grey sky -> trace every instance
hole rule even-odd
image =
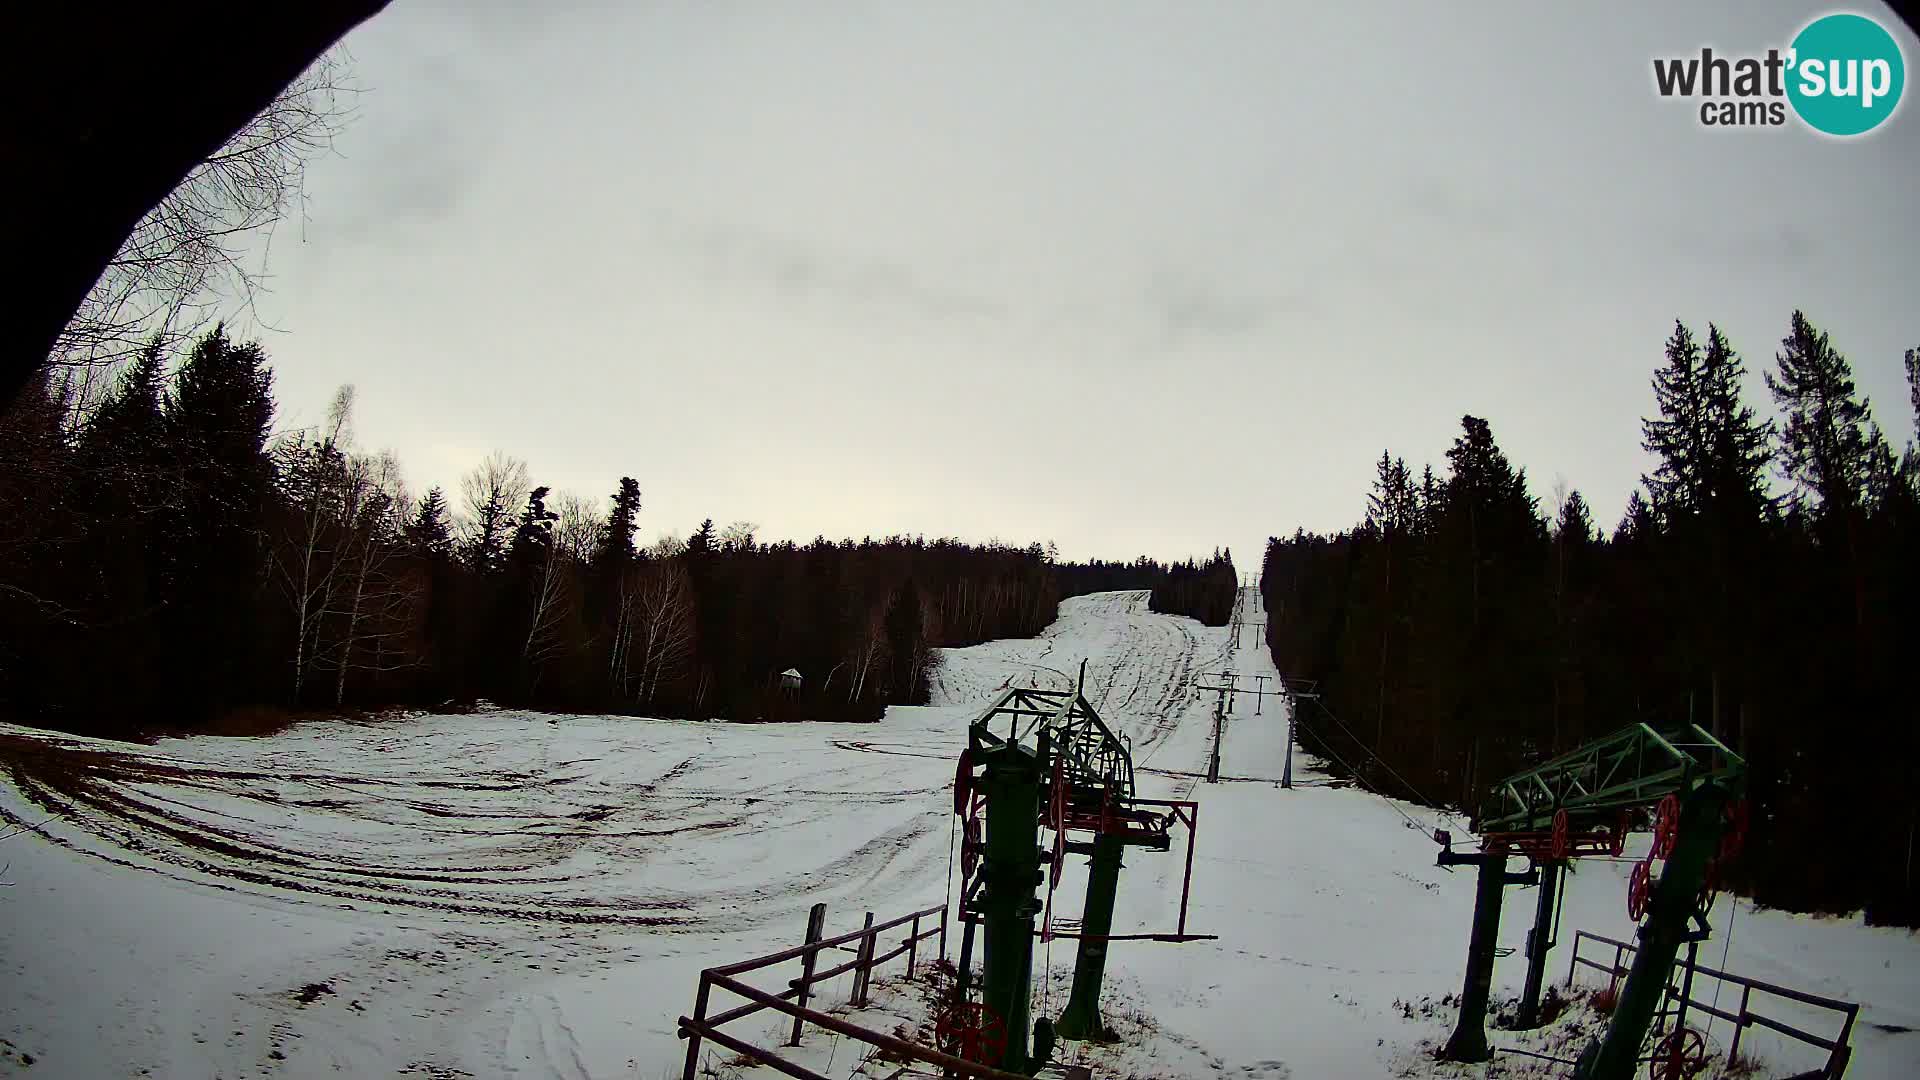
[[[1186,556],[1226,542],[1249,570],[1267,534],[1352,524],[1382,447],[1437,466],[1464,411],[1484,416],[1546,502],[1557,477],[1584,491],[1610,526],[1643,469],[1637,419],[1652,408],[1648,379],[1675,316],[1724,328],[1759,377],[1798,305],[1849,355],[1884,427],[1911,435],[1899,355],[1920,340],[1914,293],[1920,122],[1913,103],[1865,140],[1824,140],[1801,129],[1703,130],[1693,106],[1653,94],[1652,57],[1783,45],[1822,6],[1775,3],[1601,5],[1173,3],[739,3],[476,5],[398,0],[349,39],[363,94],[360,119],[310,176],[307,220],[274,238],[272,292],[260,302],[287,426],[317,420],[337,383],[357,384],[361,441],[397,450],[415,487],[447,485],[495,446],[528,459],[538,482],[604,497],[629,473],[644,489],[643,535],[744,517],[771,537],[907,532],[1057,541],[1068,557]],[[1920,45],[1883,7],[1857,7],[1896,30],[1912,67]]]

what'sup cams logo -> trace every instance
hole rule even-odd
[[[1653,61],[1654,86],[1661,97],[1697,100],[1699,124],[1710,127],[1776,127],[1786,125],[1789,111],[1813,131],[1841,138],[1866,134],[1883,125],[1897,110],[1906,82],[1904,56],[1897,40],[1875,20],[1851,12],[1818,17],[1800,30],[1786,49],[1771,48],[1762,56],[1724,56],[1704,47],[1697,56],[1657,58]]]

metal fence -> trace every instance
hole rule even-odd
[[[805,944],[775,953],[702,971],[692,1016],[679,1017],[679,1036],[689,1041],[682,1080],[695,1080],[703,1039],[799,1080],[828,1080],[819,1074],[782,1057],[777,1052],[719,1030],[725,1025],[770,1008],[793,1019],[788,1046],[798,1046],[807,1023],[871,1045],[906,1061],[922,1061],[946,1069],[949,1074],[986,1080],[1032,1080],[1020,1075],[997,1070],[856,1025],[844,1019],[806,1007],[812,986],[852,971],[855,977],[851,1004],[860,1008],[868,1002],[872,973],[878,966],[905,955],[907,979],[913,979],[921,942],[937,936],[941,958],[946,952],[947,908],[943,903],[876,924],[870,911],[861,930],[822,939],[825,906],[817,903],[810,913]],[[783,991],[772,993],[741,981],[740,975],[794,962],[801,968]],[[709,1016],[712,993],[716,988],[743,999],[746,1003]],[[823,970],[818,969],[818,957],[825,950],[853,951],[853,959]],[[882,937],[898,931],[902,940],[883,954],[880,950]],[[922,922],[935,922],[931,928],[922,930]]]
[[[1743,1036],[1749,1027],[1761,1027],[1828,1052],[1825,1066],[1805,1076],[1836,1080],[1843,1075],[1851,1055],[1850,1039],[1860,1006],[1853,1002],[1820,996],[1733,974],[1680,959],[1675,967],[1676,977],[1683,977],[1681,987],[1669,983],[1665,991],[1671,1005],[1661,1015],[1678,1018],[1675,1023],[1683,1022],[1686,1012],[1696,1010],[1734,1025],[1728,1053],[1729,1063],[1737,1057]],[[1566,984],[1571,985],[1576,969],[1582,965],[1607,973],[1611,990],[1628,972],[1635,945],[1582,930],[1576,931]],[[1795,1002],[1837,1014],[1839,1032],[1829,1039],[1753,1010],[1755,993]],[[1722,984],[1740,987],[1738,1007],[1728,1011],[1690,996],[1695,974],[1719,980]],[[1592,943],[1592,951],[1604,954],[1607,947],[1613,949],[1610,963],[1580,955],[1582,942]]]

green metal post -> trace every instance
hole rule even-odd
[[[1041,878],[1038,827],[1042,766],[1046,745],[1043,736],[1040,751],[1012,742],[980,753],[984,771],[980,786],[986,797],[986,835],[980,908],[984,925],[983,1004],[1005,1023],[1006,1049],[1004,1061],[987,1063],[1009,1071],[1030,1072],[1028,1051],[1029,1003],[1034,921],[1041,908],[1034,891]]]
[[[1457,1062],[1479,1062],[1488,1060],[1492,1055],[1484,1030],[1493,972],[1504,889],[1508,881],[1506,872],[1507,854],[1504,846],[1491,844],[1478,857],[1477,890],[1460,1012],[1455,1029],[1441,1053],[1442,1060]]]
[[[1528,968],[1522,996],[1517,1012],[1516,1028],[1531,1029],[1539,1025],[1539,1007],[1547,955],[1553,945],[1553,910],[1562,863],[1555,859],[1541,862],[1535,924],[1527,939]]]
[[[1058,1037],[1072,1039],[1096,1039],[1105,1035],[1098,1008],[1110,933],[1124,846],[1123,838],[1117,835],[1101,834],[1094,839],[1086,902],[1070,998],[1055,1027]]]
[[[1719,783],[1705,783],[1683,800],[1677,838],[1650,899],[1646,919],[1637,934],[1641,941],[1603,1040],[1590,1045],[1581,1056],[1575,1074],[1581,1080],[1628,1080],[1634,1075],[1640,1050],[1671,976],[1680,945],[1690,939],[1688,925],[1705,881],[1708,865],[1720,842],[1722,814],[1730,795]]]

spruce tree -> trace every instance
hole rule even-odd
[[[277,670],[260,655],[264,637],[257,632],[264,567],[261,538],[275,474],[266,447],[274,406],[265,354],[256,343],[235,343],[218,327],[196,343],[178,374],[164,411],[167,446],[180,462],[178,510],[163,541],[175,579],[165,639],[169,647],[168,669],[181,681],[179,705],[191,714],[248,698],[264,688],[262,673]]]
[[[1635,489],[1630,495],[1627,507],[1614,532],[1613,541],[1617,543],[1649,540],[1658,534],[1658,525],[1650,504],[1640,489]]]
[[[621,477],[617,490],[612,497],[612,505],[595,559],[597,564],[620,566],[632,561],[635,556],[634,538],[641,506],[641,494],[637,480],[631,477]]]
[[[1660,419],[1642,419],[1643,447],[1661,459],[1653,473],[1641,477],[1656,511],[1669,520],[1677,514],[1699,512],[1707,500],[1707,451],[1705,390],[1701,349],[1683,322],[1676,321],[1674,331],[1665,344],[1665,365],[1655,372],[1653,385]]]
[[[405,527],[404,543],[411,554],[434,563],[441,563],[451,558],[453,551],[453,540],[447,503],[442,489],[435,485],[418,501],[414,515]]]
[[[1724,531],[1754,522],[1767,502],[1765,471],[1770,458],[1774,433],[1772,422],[1760,422],[1754,409],[1745,403],[1743,385],[1747,376],[1744,363],[1715,325],[1711,324],[1701,369],[1701,397],[1703,408],[1703,479],[1708,496],[1708,512],[1722,519],[1717,526]]]
[[[1590,543],[1594,536],[1594,528],[1590,509],[1581,492],[1573,489],[1561,505],[1555,524],[1555,538],[1561,542],[1582,545]]]
[[[1802,495],[1816,499],[1821,517],[1843,521],[1860,508],[1867,496],[1878,432],[1872,422],[1869,402],[1857,396],[1850,364],[1832,345],[1828,334],[1812,326],[1801,312],[1796,311],[1777,358],[1777,372],[1767,372],[1766,383],[1786,421],[1780,435],[1779,456],[1782,471]]]

